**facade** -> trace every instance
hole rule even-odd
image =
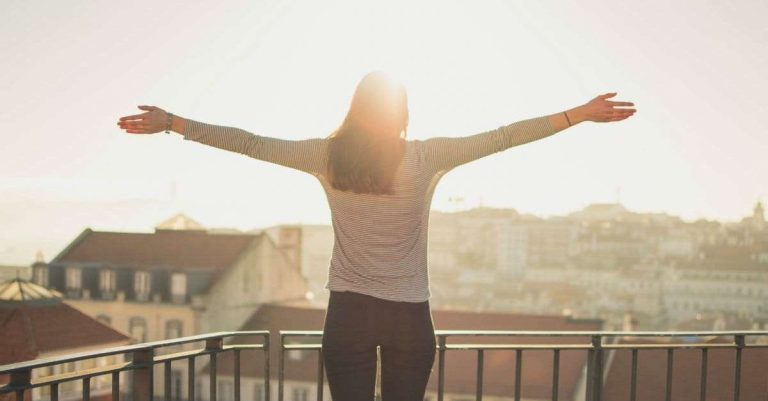
[[[732,326],[740,320],[727,319],[730,329],[746,329],[755,325],[762,327],[767,318],[768,270],[768,231],[761,202],[756,205],[751,215],[739,223],[727,224],[703,220],[688,222],[666,214],[633,212],[616,203],[590,205],[567,216],[544,219],[507,209],[481,208],[449,213],[433,211],[431,215],[428,251],[432,305],[437,308],[472,311],[570,315],[575,317],[603,319],[611,327],[621,326],[625,313],[631,313],[643,330],[666,330],[679,322],[722,315],[742,316],[747,326]],[[327,225],[280,225],[263,230],[297,263],[313,294],[312,304],[318,307],[327,305],[328,292],[325,288],[333,241],[332,227]]]
[[[307,284],[299,270],[267,234],[211,232],[199,227],[176,222],[172,229],[162,225],[149,233],[106,232],[86,229],[58,255],[48,263],[38,262],[31,267],[37,283],[63,293],[66,303],[132,337],[138,342],[155,341],[212,332],[234,330],[243,324],[262,303],[279,301],[307,303]],[[173,366],[174,399],[184,399],[186,395],[186,366]],[[155,383],[157,393],[163,393],[162,380]],[[162,368],[157,367],[157,375],[163,375]]]
[[[267,228],[261,231],[267,234],[298,268],[305,279],[309,288],[310,295],[309,299],[312,304],[324,308],[328,302],[329,292],[325,287],[328,277],[328,270],[334,243],[334,233],[331,225],[303,225],[280,225]]]

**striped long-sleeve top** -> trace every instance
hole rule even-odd
[[[396,173],[392,195],[357,194],[338,190],[332,187],[326,177],[327,138],[288,140],[254,134],[239,128],[215,125],[187,119],[183,138],[312,174],[319,180],[326,194],[331,212],[335,238],[325,288],[334,291],[352,291],[392,301],[423,302],[430,298],[428,263],[428,226],[432,196],[440,178],[455,167],[503,150],[552,135],[556,132],[547,115],[516,122],[496,129],[465,137],[436,137],[424,140],[407,140],[405,153]]]

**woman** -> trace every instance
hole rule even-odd
[[[634,103],[606,100],[617,93],[602,94],[583,105],[558,113],[516,122],[493,130],[466,137],[438,137],[422,140],[407,140],[408,112],[406,91],[403,86],[377,71],[365,76],[357,86],[347,115],[340,127],[326,138],[288,140],[256,135],[238,128],[207,124],[173,115],[153,106],[139,106],[145,113],[120,118],[118,125],[129,133],[150,134],[169,129],[182,134],[183,138],[312,174],[319,180],[325,190],[331,211],[335,240],[326,287],[331,292],[324,324],[322,352],[333,401],[373,400],[378,346],[381,354],[381,388],[383,401],[422,401],[434,361],[436,345],[429,301],[430,296],[427,267],[427,235],[432,194],[440,178],[455,167],[508,148],[543,138],[584,121],[607,122],[623,120],[634,114],[635,109],[620,108]]]

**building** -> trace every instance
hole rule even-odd
[[[130,344],[132,340],[128,335],[92,318],[62,301],[61,294],[22,279],[14,279],[0,283],[0,357],[0,366],[29,360],[45,358]],[[121,359],[114,355],[52,366],[32,371],[32,380],[42,377],[120,363]],[[91,383],[91,393],[94,399],[111,399],[111,375],[97,376]],[[59,386],[60,401],[80,399],[82,390],[79,382],[66,382]],[[31,400],[45,400],[50,395],[48,386],[34,389],[31,393]],[[5,375],[0,375],[0,383],[7,383],[10,379]],[[8,395],[7,399],[14,399],[14,395]]]
[[[325,307],[328,302],[329,292],[325,287],[328,280],[328,272],[334,244],[334,228],[330,225],[286,224],[269,227],[261,231],[269,235],[276,244],[278,248],[285,252],[291,262],[295,264],[307,282],[310,294],[309,301],[319,307]]]
[[[126,332],[138,342],[154,341],[211,332],[234,330],[241,326],[261,304],[286,300],[306,303],[308,285],[297,267],[266,233],[244,233],[212,232],[174,217],[166,224],[162,224],[150,233],[94,231],[88,227],[50,262],[36,262],[33,266],[33,276],[38,284],[61,292],[68,304],[116,329]],[[175,387],[186,397],[186,366],[173,369]],[[156,391],[162,394],[162,381],[155,381]]]

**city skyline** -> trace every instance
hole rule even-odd
[[[264,224],[250,224],[240,219],[241,224],[230,224],[225,220],[214,220],[176,208],[173,203],[155,199],[145,200],[101,200],[85,202],[71,201],[60,201],[58,208],[54,205],[50,205],[45,212],[35,215],[35,220],[15,232],[6,234],[0,248],[0,265],[16,265],[27,266],[36,260],[38,250],[42,253],[44,261],[50,260],[87,227],[95,231],[126,232],[152,232],[155,226],[177,215],[183,215],[199,223],[206,229],[225,231],[233,230],[243,232],[250,232],[276,226],[297,224],[302,225],[331,225],[330,217],[325,221],[311,221],[295,219],[286,221],[267,217],[261,220]],[[621,205],[628,213],[647,214],[660,214],[679,219],[684,223],[693,223],[701,219],[690,220],[667,212],[647,212],[635,210],[620,202],[594,202],[562,214],[550,215],[539,215],[515,208],[500,208],[490,205],[457,204],[453,209],[439,209],[433,208],[431,212],[448,213],[469,211],[485,207],[494,209],[513,210],[521,215],[533,216],[544,220],[567,216],[594,205]],[[727,221],[723,220],[703,219],[724,224],[739,224],[743,218],[753,215],[755,203],[736,219]],[[45,230],[46,220],[58,219],[57,230]],[[22,226],[22,218],[4,215],[3,220]],[[34,205],[34,201],[30,201],[29,206]],[[762,206],[766,207],[765,202],[761,202]]]
[[[768,187],[760,172],[768,171],[768,146],[760,118],[767,110],[760,94],[768,92],[767,28],[760,16],[768,14],[768,2],[748,1],[737,4],[651,1],[607,9],[597,1],[575,4],[480,2],[369,3],[336,1],[317,3],[294,0],[285,2],[202,4],[140,2],[129,5],[8,1],[0,5],[8,20],[0,29],[3,36],[17,38],[2,45],[11,58],[0,66],[0,85],[5,93],[0,110],[0,130],[6,140],[0,154],[0,250],[18,246],[18,238],[37,234],[42,242],[70,235],[74,226],[145,227],[179,210],[210,225],[247,229],[284,222],[329,223],[330,215],[322,188],[314,178],[285,168],[183,140],[179,134],[144,136],[126,134],[114,124],[121,115],[140,113],[137,104],[156,105],[181,116],[215,124],[235,126],[256,134],[292,139],[327,136],[342,120],[357,81],[369,70],[385,69],[403,81],[409,92],[412,139],[468,135],[527,118],[555,113],[584,103],[602,92],[617,92],[616,101],[634,101],[639,113],[630,120],[607,124],[587,122],[542,140],[489,156],[446,174],[434,193],[433,210],[453,210],[450,198],[464,197],[466,206],[504,207],[540,216],[561,215],[589,204],[619,201],[633,211],[673,214],[687,220],[736,221],[749,213],[756,202],[768,200]],[[145,14],[149,6],[160,15],[175,15],[171,21]],[[55,214],[57,207],[71,215]]]

